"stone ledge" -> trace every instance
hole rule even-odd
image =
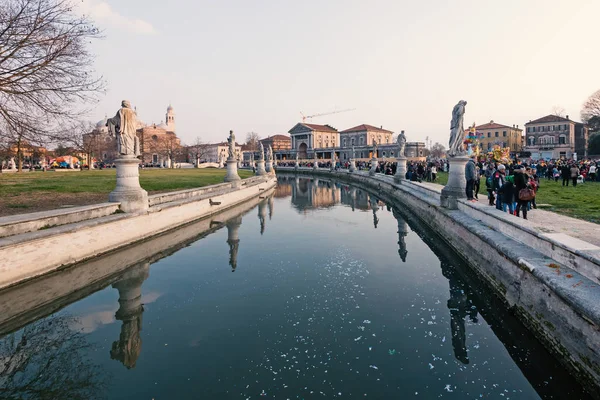
[[[106,216],[115,213],[119,208],[119,203],[102,203],[91,205],[55,210],[46,211],[3,217],[0,218],[0,238],[49,228],[55,226],[63,225]]]

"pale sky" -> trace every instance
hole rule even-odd
[[[247,132],[256,131],[263,137],[285,133],[301,120],[301,111],[308,115],[349,108],[357,110],[314,119],[310,122],[331,125],[341,130],[365,123],[399,132],[405,130],[408,141],[424,141],[426,136],[447,145],[452,107],[461,99],[468,100],[464,124],[494,122],[522,127],[526,122],[549,114],[556,105],[564,108],[571,119],[578,120],[582,104],[588,96],[600,88],[600,54],[598,50],[600,0],[341,0],[337,1],[317,0],[287,1],[208,0],[82,0],[82,8],[88,10],[106,37],[92,44],[97,70],[107,81],[108,91],[89,120],[97,121],[116,112],[122,99],[130,100],[145,123],[160,123],[170,102],[176,111],[177,135],[189,144],[198,136],[209,142],[225,140],[231,128],[242,142]]]

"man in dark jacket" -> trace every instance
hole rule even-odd
[[[562,186],[565,186],[565,182],[567,187],[568,185],[569,187],[570,173],[570,169],[569,165],[565,164],[564,164],[561,169],[562,182]]]
[[[497,169],[494,173],[492,177],[492,188],[496,195],[496,208],[499,210],[503,210],[502,203],[503,202],[501,190],[505,183],[505,175],[506,169],[504,165],[500,164]]]
[[[514,180],[515,188],[515,192],[517,197],[517,201],[516,214],[518,218],[521,210],[523,214],[523,219],[527,219],[527,206],[528,200],[520,200],[519,194],[521,190],[527,188],[529,178],[522,167],[518,168],[515,168]]]
[[[472,201],[476,201],[473,196],[473,192],[474,188],[475,180],[477,177],[476,171],[476,167],[473,159],[471,157],[467,163],[465,167],[466,188],[466,192],[467,200]]]

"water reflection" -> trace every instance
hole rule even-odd
[[[227,231],[228,231],[227,239],[227,243],[229,246],[229,264],[231,268],[232,272],[235,272],[237,265],[237,258],[239,247],[239,229],[242,223],[242,219],[241,215],[236,217],[232,218],[226,222]]]
[[[265,230],[266,225],[267,209],[267,200],[264,200],[259,203],[258,208],[258,216],[260,223],[260,234],[263,235]]]
[[[128,369],[135,368],[136,362],[140,354],[142,342],[140,335],[142,327],[142,314],[144,310],[142,302],[142,284],[149,276],[150,262],[144,262],[138,266],[131,268],[116,282],[111,286],[119,291],[119,308],[115,315],[116,319],[122,322],[119,340],[114,342],[110,351],[111,359],[118,360]]]
[[[90,399],[103,398],[108,378],[101,368],[90,359],[89,354],[96,351],[96,346],[89,342],[86,334],[71,328],[78,324],[76,319],[68,314],[35,321],[22,330],[8,335],[0,340],[0,399]]]
[[[402,261],[406,262],[407,253],[408,253],[405,239],[408,234],[409,230],[408,225],[400,212],[395,208],[392,209],[394,218],[397,220],[398,226],[398,247],[399,245],[398,253]]]

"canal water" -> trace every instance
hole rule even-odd
[[[316,399],[327,398],[350,399],[588,399],[580,387],[449,249],[400,205],[387,204],[363,190],[326,180],[312,181],[306,178],[282,177],[274,194],[226,221],[215,221],[210,231],[184,243],[176,250],[147,251],[148,258],[95,284],[72,299],[48,304],[36,311],[24,309],[22,315],[0,330],[0,398],[21,399]],[[47,293],[75,278],[58,274],[54,283],[33,288],[26,286],[0,296],[0,302],[24,302],[23,297]],[[111,269],[111,259],[78,268]]]

